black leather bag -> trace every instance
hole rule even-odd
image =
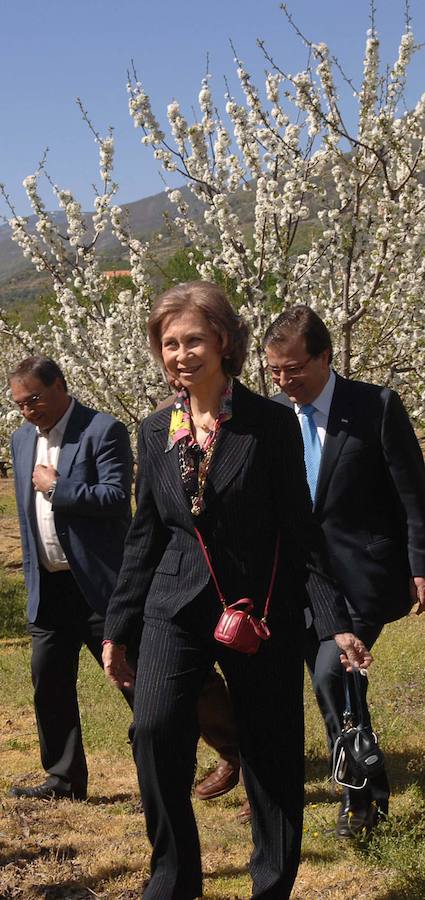
[[[362,676],[360,671],[353,670],[351,674],[344,672],[344,684],[346,703],[344,715],[344,722],[341,732],[334,745],[332,775],[335,782],[342,786],[361,791],[368,784],[368,779],[380,773],[384,766],[384,757],[378,743],[378,738],[369,725],[364,725],[365,709],[361,681]],[[350,677],[354,683],[355,708],[353,711],[350,694]]]
[[[217,641],[234,650],[251,655],[257,653],[262,641],[268,640],[271,635],[267,623],[267,618],[277,570],[280,546],[280,532],[277,536],[272,572],[263,615],[260,619],[252,615],[254,604],[250,598],[242,598],[232,604],[228,605],[221,590],[210,559],[208,551],[199,530],[195,528],[195,532],[216,589],[218,597],[223,607],[223,611],[214,631],[214,636]]]

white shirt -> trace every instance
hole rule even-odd
[[[51,499],[47,498],[47,493],[35,491],[35,504],[37,527],[37,540],[40,563],[50,572],[65,570],[70,568],[58,538],[55,525]],[[36,464],[45,465],[50,465],[57,469],[58,460],[65,430],[76,401],[72,399],[68,408],[62,417],[48,433],[42,431],[37,427],[38,438],[36,450]]]
[[[336,376],[334,371],[330,368],[330,374],[325,386],[322,391],[311,403],[315,408],[313,416],[317,429],[319,439],[322,449],[325,440],[329,414],[334,392],[336,380]],[[300,406],[295,403],[294,409],[299,419],[300,414]]]

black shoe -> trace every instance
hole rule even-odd
[[[363,808],[353,809],[343,800],[340,809],[336,826],[336,835],[340,838],[345,838],[366,837],[378,823],[380,818],[380,813],[375,803],[372,802],[369,806]]]
[[[46,782],[33,787],[17,786],[13,786],[9,792],[9,796],[18,799],[22,798],[27,799],[38,799],[43,800],[62,799],[66,799],[82,801],[86,800],[87,795],[86,791],[67,791],[59,787],[55,787]]]

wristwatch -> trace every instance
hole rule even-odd
[[[57,479],[54,479],[48,491],[47,492],[47,498],[51,501],[53,497],[57,484]]]

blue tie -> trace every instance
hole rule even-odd
[[[305,404],[300,407],[299,416],[304,446],[304,456],[308,483],[310,490],[312,500],[314,503],[321,457],[321,446],[316,424],[313,415],[316,409],[312,404]]]

